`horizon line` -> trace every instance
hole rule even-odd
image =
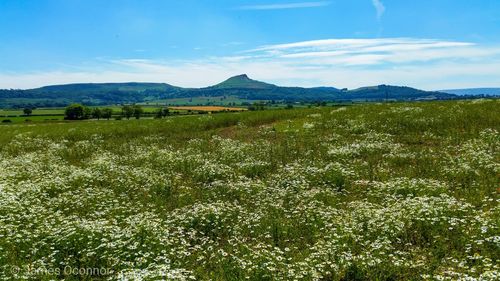
[[[32,90],[47,87],[57,86],[80,85],[90,84],[94,85],[105,84],[160,84],[168,85],[173,87],[187,89],[200,89],[212,87],[224,82],[229,79],[245,75],[250,79],[254,81],[261,82],[273,85],[279,87],[290,87],[305,88],[305,89],[326,87],[329,88],[335,88],[339,90],[346,89],[350,90],[357,89],[373,87],[384,86],[407,87],[415,89],[423,90],[423,88],[410,86],[404,84],[382,83],[378,84],[368,85],[357,87],[341,87],[321,85],[313,86],[292,86],[294,85],[284,86],[279,85],[269,82],[264,82],[266,81],[252,79],[248,74],[243,73],[241,74],[233,75],[222,81],[217,83],[199,87],[182,86],[178,86],[167,82],[158,82],[134,80],[122,81],[98,82],[72,82],[57,84],[46,84],[42,86],[30,88],[0,88],[0,90]],[[444,91],[464,90],[475,89],[500,89],[500,85],[498,86],[486,86],[466,87],[460,88],[454,87],[442,89],[425,89],[425,91],[437,91],[435,92]]]

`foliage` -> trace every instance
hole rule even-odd
[[[122,114],[125,118],[129,119],[133,116],[135,111],[133,106],[127,105],[126,105],[122,107]]]
[[[133,114],[136,119],[140,119],[140,118],[144,112],[143,108],[142,107],[138,105],[134,105],[133,108]]]
[[[108,120],[112,117],[113,112],[111,108],[103,108],[102,111],[102,118],[104,118]]]
[[[97,107],[92,109],[92,118],[98,119],[98,121],[101,117],[102,118],[103,113],[101,109]]]
[[[30,108],[24,108],[23,111],[24,115],[28,116],[32,114],[33,110]]]
[[[158,108],[155,112],[155,118],[160,119],[165,117],[169,115],[170,115],[170,111],[169,108]]]
[[[248,106],[248,110],[253,111],[261,110],[265,110],[265,104],[262,102],[255,102],[250,106]]]
[[[65,108],[65,119],[68,120],[81,120],[89,118],[91,111],[89,108],[84,106],[80,104],[72,104]]]

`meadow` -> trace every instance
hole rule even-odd
[[[0,126],[0,280],[498,280],[500,276],[500,205],[500,100],[368,104],[257,111],[123,121],[19,124]],[[85,269],[104,269],[98,272]]]

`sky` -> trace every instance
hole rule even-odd
[[[245,73],[254,79],[285,86],[331,86],[341,88],[353,88],[380,84],[403,85],[429,90],[477,87],[500,87],[500,0],[426,0],[412,1],[390,0],[333,0],[329,1],[285,0],[261,0],[255,1],[219,0],[0,0],[0,88],[32,88],[47,85],[83,82],[162,82],[185,87],[204,87],[220,82],[231,76]]]

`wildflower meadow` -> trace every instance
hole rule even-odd
[[[364,104],[171,117],[160,120],[88,121],[0,125],[0,280],[500,280],[500,100],[432,102]]]

